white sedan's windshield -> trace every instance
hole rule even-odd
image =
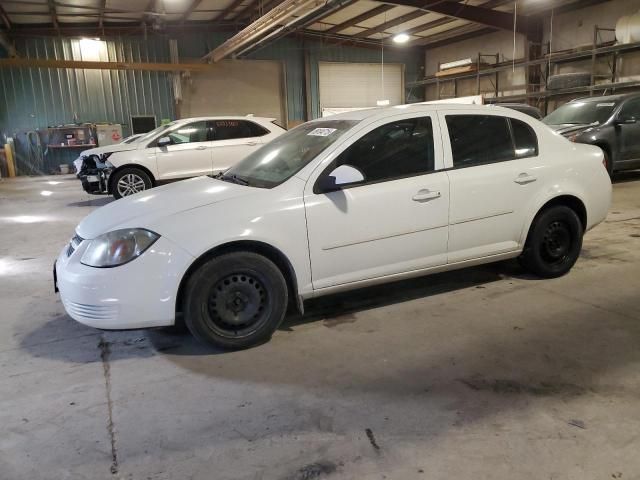
[[[359,122],[355,120],[327,120],[306,123],[297,127],[278,137],[254,152],[226,172],[221,179],[236,179],[251,186],[266,188],[271,188],[285,181],[299,171],[319,154],[341,137],[341,136]]]

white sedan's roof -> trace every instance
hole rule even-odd
[[[514,111],[497,106],[465,104],[452,104],[441,103],[439,104],[409,104],[386,107],[381,107],[357,110],[341,113],[318,119],[315,121],[328,120],[359,120],[370,119],[375,117],[382,118],[399,114],[405,112],[426,112],[465,110],[477,110],[479,113],[486,112],[489,107],[493,111],[497,111],[510,114],[516,113]]]

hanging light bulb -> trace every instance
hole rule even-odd
[[[410,36],[408,34],[404,33],[398,33],[400,34],[396,34],[393,38],[393,42],[401,44],[408,42],[410,40]]]

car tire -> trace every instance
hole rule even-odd
[[[288,303],[288,293],[286,281],[280,269],[266,257],[250,252],[235,252],[216,257],[201,265],[190,277],[187,282],[184,299],[184,320],[190,332],[199,340],[208,344],[226,349],[243,349],[263,343],[269,340],[284,318]]]
[[[578,259],[582,246],[584,228],[576,212],[567,206],[552,206],[540,212],[534,220],[530,229],[523,252],[519,259],[521,264],[531,272],[542,278],[554,278],[562,276],[569,272]]]
[[[111,182],[111,192],[116,199],[117,199],[147,190],[153,187],[153,183],[151,177],[144,171],[140,169],[131,167],[128,167],[115,172],[112,177]]]

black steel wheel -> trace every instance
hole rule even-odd
[[[542,242],[540,244],[540,255],[542,259],[550,265],[560,264],[565,261],[570,252],[572,240],[571,231],[567,223],[560,221],[554,221],[548,225],[545,231]]]
[[[565,206],[552,206],[539,213],[534,220],[529,232],[525,247],[520,258],[521,263],[528,269],[537,275],[546,278],[558,277],[564,275],[573,267],[579,256],[582,245],[584,231],[582,223],[574,210]]]
[[[187,283],[184,307],[186,325],[194,336],[202,341],[219,347],[236,349],[250,347],[268,340],[281,322],[286,311],[288,294],[286,282],[278,267],[265,257],[251,252],[235,252],[215,257],[202,265],[197,271],[192,274]]]

